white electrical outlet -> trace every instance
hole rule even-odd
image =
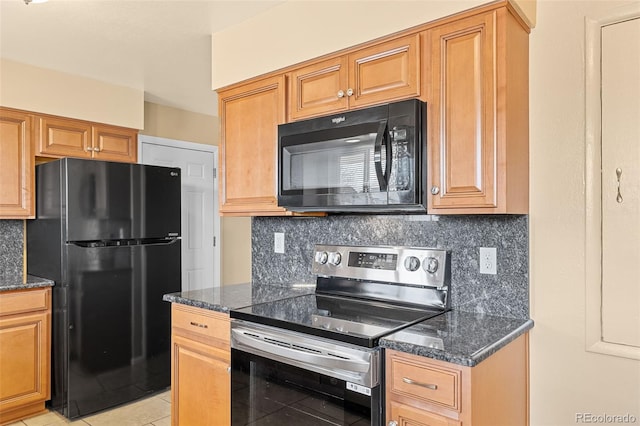
[[[479,272],[482,274],[497,274],[497,251],[495,247],[490,248],[480,247],[479,250],[480,263]]]
[[[277,253],[285,253],[285,234],[281,232],[277,232],[275,233],[274,234],[274,252]]]

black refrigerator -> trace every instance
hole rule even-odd
[[[70,419],[83,416],[139,398],[170,387],[170,343],[171,329],[170,304],[162,301],[163,294],[181,291],[180,190],[180,169],[155,166],[65,158],[36,166],[36,219],[27,221],[27,273],[53,280],[51,407]]]

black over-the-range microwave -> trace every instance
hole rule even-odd
[[[338,114],[278,125],[278,204],[291,211],[362,212],[426,212],[426,103],[413,99]]]

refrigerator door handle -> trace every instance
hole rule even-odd
[[[87,241],[68,241],[67,244],[69,244],[84,248],[95,248],[110,247],[131,246],[154,245],[168,245],[175,244],[180,238],[154,238],[152,239],[139,239],[117,240]]]

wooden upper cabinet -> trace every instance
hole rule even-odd
[[[57,117],[45,116],[35,118],[37,121],[37,132],[36,155],[41,156],[88,158],[92,158],[91,127],[90,123],[77,120]]]
[[[36,156],[59,158],[66,157],[83,158],[110,161],[137,162],[137,130],[59,117],[37,115],[35,119],[37,120],[36,151]]]
[[[427,91],[429,140],[428,145],[429,171],[427,184],[431,194],[428,198],[428,210],[436,214],[457,213],[528,213],[528,33],[504,7],[489,12],[448,23],[425,32],[426,46],[429,51],[430,65],[427,75],[431,78]]]
[[[349,55],[349,87],[353,89],[353,93],[349,98],[349,106],[352,108],[420,96],[420,34],[414,34],[362,49]]]
[[[32,123],[31,116],[27,113],[0,108],[0,218],[5,219],[13,218],[17,219],[34,218],[34,159],[32,149],[31,127]]]
[[[344,111],[348,109],[420,96],[420,37],[418,33],[406,36],[358,50],[350,54],[334,57],[289,72],[289,121]]]
[[[222,178],[220,182],[221,207],[219,213],[229,215],[275,215],[288,213],[282,208],[277,206],[277,181],[276,177],[277,161],[277,125],[285,121],[285,79],[284,74],[256,81],[219,92],[219,114],[221,121],[221,144],[220,167]]]
[[[93,152],[93,159],[109,161],[137,162],[137,131],[132,129],[103,125],[94,125],[92,128]]]
[[[289,121],[327,113],[344,111],[348,109],[348,99],[346,92],[348,84],[347,79],[347,56],[342,56],[319,62],[291,72],[289,78]]]

